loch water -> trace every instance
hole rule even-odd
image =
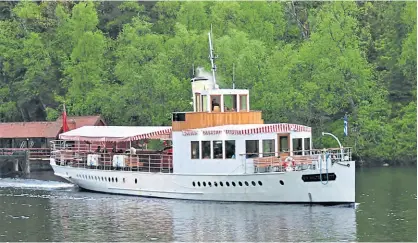
[[[82,191],[68,183],[50,180],[52,175],[46,175],[43,180],[0,178],[0,242],[9,241],[15,242],[24,241],[38,242],[43,241],[183,241],[191,242],[206,241],[237,241],[241,242],[276,241],[325,241],[329,242],[342,241],[388,241],[417,242],[417,167],[384,167],[380,168],[361,168],[356,171],[356,207],[336,206],[247,203],[227,203],[145,198],[94,193]]]

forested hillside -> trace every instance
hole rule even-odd
[[[316,138],[314,147],[336,146],[335,141],[318,135],[323,131],[331,132],[342,138],[344,145],[354,147],[355,154],[367,162],[395,161],[399,163],[416,163],[416,113],[417,55],[416,2],[171,2],[20,2],[0,2],[0,122],[53,120],[57,118],[65,102],[70,115],[101,114],[110,125],[171,125],[171,112],[191,110],[191,89],[192,65],[209,69],[207,34],[212,23],[220,86],[232,87],[232,69],[235,64],[236,88],[250,88],[252,110],[262,110],[265,123],[290,122],[312,126]],[[349,137],[343,137],[343,117],[346,112],[349,118]]]

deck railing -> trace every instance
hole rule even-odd
[[[54,150],[51,155],[57,165],[64,166],[68,166],[80,168],[85,168],[103,170],[113,170],[136,171],[151,172],[172,173],[173,171],[172,155],[161,153],[141,153],[137,154],[117,153],[107,152],[109,153],[98,153],[86,151],[80,151],[67,149],[65,150]]]
[[[324,157],[320,158],[322,156],[326,155],[330,159],[331,163],[346,161],[352,161],[352,152],[351,148],[330,148],[328,149],[317,149],[301,151],[294,151],[291,153],[254,153],[240,154],[244,164],[246,173],[286,172],[287,171],[316,170],[320,167],[319,163],[321,160],[325,163]]]

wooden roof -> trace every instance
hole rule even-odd
[[[0,123],[0,138],[56,138],[62,131],[62,117],[59,117],[56,121],[50,122],[22,122]],[[103,119],[99,116],[70,116],[66,118],[69,125],[70,130],[84,126],[91,126],[106,125]]]

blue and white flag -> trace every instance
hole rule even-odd
[[[344,136],[348,136],[348,121],[347,114],[345,114],[344,119]]]

